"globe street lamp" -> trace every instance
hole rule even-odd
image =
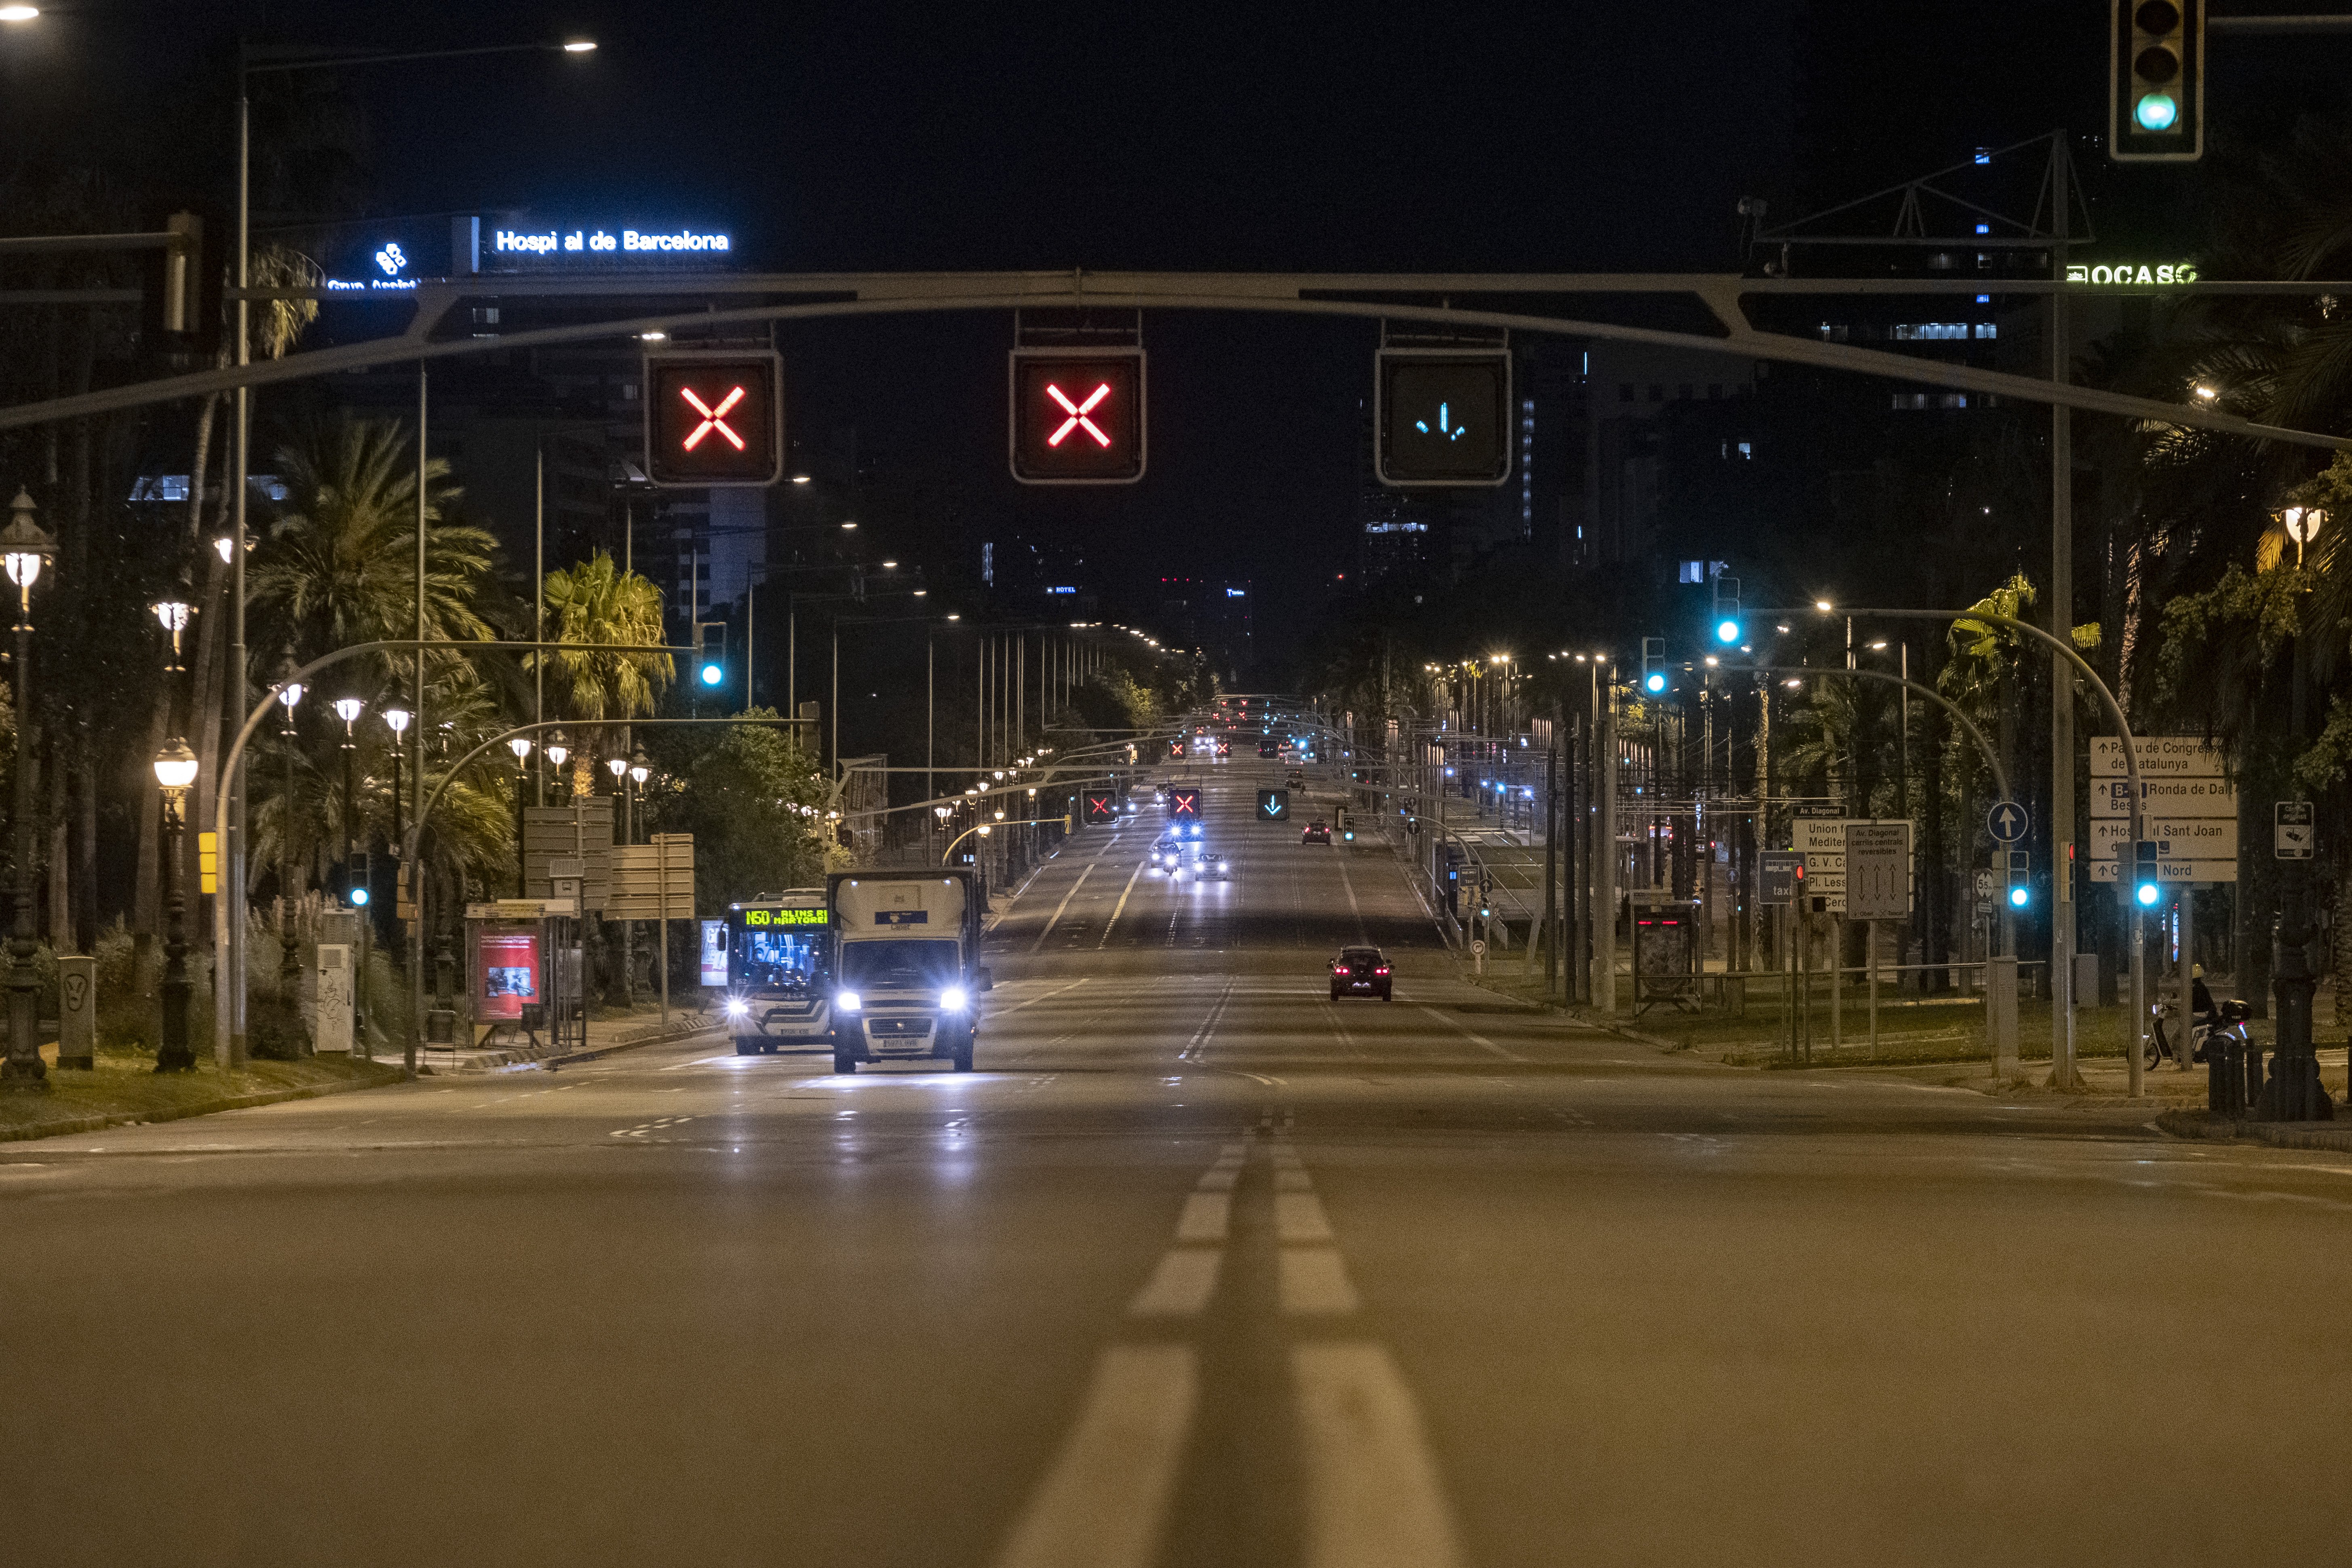
[[[356,909],[365,902],[357,876],[354,818],[354,774],[355,740],[352,728],[364,710],[364,702],[356,697],[345,697],[331,704],[335,712],[347,727],[341,750],[343,795],[344,861],[348,904]]]
[[[389,844],[389,852],[396,863],[404,842],[402,784],[404,733],[415,717],[408,710],[395,706],[385,710],[382,717],[394,735],[393,761],[394,776],[392,795],[393,813],[393,829]]]
[[[297,731],[294,721],[295,710],[307,689],[298,681],[282,678],[278,698],[284,709],[281,736],[286,756],[286,787],[280,813],[280,876],[281,998],[290,1009],[295,1005],[299,973],[298,955],[299,943],[293,919],[293,831],[295,812]],[[292,667],[290,655],[287,661],[287,673],[290,677]]]
[[[194,1071],[196,1063],[189,1039],[189,1004],[192,988],[186,963],[185,899],[181,876],[186,800],[198,771],[198,761],[184,739],[175,736],[167,742],[153,760],[153,770],[163,795],[164,837],[163,872],[166,922],[165,962],[160,986],[162,1004],[161,1031],[155,1072]]]
[[[563,782],[562,769],[570,756],[571,751],[564,734],[560,729],[551,735],[548,744],[544,748],[544,754],[556,769],[559,787],[562,787]]]
[[[10,954],[7,1055],[0,1066],[0,1089],[45,1090],[47,1068],[39,1055],[37,1024],[39,976],[35,967],[33,799],[27,738],[30,731],[29,679],[31,650],[30,594],[46,563],[56,556],[55,542],[41,530],[35,519],[36,505],[21,487],[11,505],[11,520],[0,532],[0,557],[9,581],[18,588],[19,606],[15,630],[14,909],[9,946]]]

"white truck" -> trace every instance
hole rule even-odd
[[[831,1011],[835,1071],[851,1074],[861,1063],[918,1058],[949,1060],[956,1071],[971,1071],[978,1018],[978,995],[992,988],[992,972],[979,963],[983,904],[980,881],[970,869],[947,868],[933,870],[840,872],[827,878],[827,907],[835,943]]]

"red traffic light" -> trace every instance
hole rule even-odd
[[[779,479],[782,458],[780,362],[775,354],[684,353],[647,356],[646,363],[646,471],[654,483],[673,486],[766,486]]]
[[[1026,483],[1129,483],[1140,479],[1145,467],[1144,356],[1140,349],[1124,348],[1106,351],[1013,350],[1010,368],[1010,458],[1013,478]]]

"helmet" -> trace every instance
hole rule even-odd
[[[2201,964],[2192,964],[2192,978],[2200,980],[2205,978],[2205,973]]]

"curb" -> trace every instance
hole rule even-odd
[[[2258,1143],[2286,1149],[2352,1152],[2352,1125],[2334,1124],[2262,1122],[2213,1118],[2204,1111],[2164,1111],[2154,1120],[2159,1131],[2181,1138],[2235,1143]]]
[[[0,1142],[29,1141],[53,1136],[98,1131],[117,1126],[159,1123],[289,1101],[393,1086],[402,1081],[397,1077],[378,1082],[318,1085],[232,1096],[146,1113],[91,1116],[0,1130]]]
[[[597,1060],[618,1053],[657,1044],[674,1042],[719,1032],[719,1026],[706,1019],[700,1026],[666,1034],[656,1033],[645,1038],[627,1040],[557,1056],[543,1058],[525,1065],[537,1067],[546,1070],[556,1070],[562,1066]]]

